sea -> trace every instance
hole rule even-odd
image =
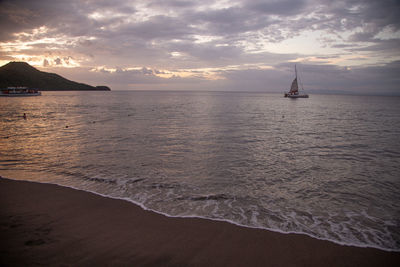
[[[174,217],[198,217],[284,233],[302,233],[318,239],[329,240],[339,244],[376,248],[389,251],[400,251],[400,97],[333,95],[312,95],[307,99],[288,99],[279,94],[256,92],[157,91],[100,91],[96,92],[43,92],[42,96],[30,97],[0,98],[0,175],[7,178],[57,184],[135,203],[145,209]]]

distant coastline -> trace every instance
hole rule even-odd
[[[107,86],[92,86],[95,88],[91,89],[59,89],[44,89],[38,88],[40,92],[41,91],[111,91],[111,89]]]
[[[0,88],[17,87],[23,87],[34,88],[40,91],[108,91],[112,90],[108,86],[102,85],[98,86],[94,86],[69,80],[57,74],[40,71],[25,62],[10,62],[0,68]]]

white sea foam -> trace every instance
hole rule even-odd
[[[76,190],[94,194],[103,197],[113,199],[121,200],[129,202],[147,211],[156,213],[167,217],[174,218],[196,218],[209,220],[214,221],[218,221],[225,222],[236,225],[242,227],[265,230],[271,231],[284,234],[302,234],[321,240],[329,241],[340,245],[353,246],[367,248],[369,247],[387,251],[399,252],[400,249],[391,249],[375,245],[360,244],[359,242],[347,242],[339,241],[335,239],[326,238],[314,235],[307,232],[297,231],[282,231],[281,229],[264,227],[256,224],[254,225],[247,225],[233,220],[221,218],[203,216],[193,215],[173,215],[150,208],[143,204],[143,202],[133,200],[127,197],[120,197],[112,196],[104,194],[89,190],[83,190],[79,188],[73,186],[69,186],[60,184],[56,184],[48,182],[33,181],[25,180],[26,181],[44,184],[49,184],[56,185]],[[12,178],[0,176],[0,178],[13,180]],[[253,222],[257,222],[257,219],[253,216],[251,220]],[[241,214],[242,218],[247,218],[242,215]],[[146,200],[146,197],[142,198]]]

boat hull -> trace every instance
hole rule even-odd
[[[36,96],[40,96],[41,94],[41,92],[37,92],[39,93],[12,93],[4,94],[0,94],[0,97],[19,97]]]
[[[296,64],[295,66],[295,76],[294,80],[293,80],[289,91],[284,93],[284,97],[296,99],[297,98],[309,98],[308,94],[306,94],[303,92],[299,91],[298,78]]]
[[[307,94],[303,94],[301,95],[287,95],[284,97],[293,98],[309,98],[309,95]]]

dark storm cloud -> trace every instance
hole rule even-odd
[[[398,15],[400,8],[399,2],[395,0],[373,1],[318,1],[314,0],[306,1],[274,1],[237,1],[237,5],[227,8],[199,10],[195,7],[202,5],[197,1],[145,1],[146,6],[161,10],[173,11],[177,14],[171,17],[167,14],[149,17],[148,21],[142,22],[121,23],[122,34],[126,33],[126,28],[132,28],[131,33],[150,39],[155,37],[166,38],[184,37],[188,34],[211,32],[223,36],[262,29],[277,24],[282,24],[289,29],[296,29],[330,28],[337,31],[351,29],[365,25],[362,32],[355,34],[353,38],[361,41],[372,36],[384,27],[390,25],[397,30],[400,26],[400,19]],[[131,15],[137,12],[135,5],[138,1],[80,1],[76,0],[66,1],[48,0],[34,1],[15,0],[1,2],[1,21],[3,37],[16,32],[29,30],[44,25],[72,35],[85,35],[90,33],[101,36],[105,32],[99,30],[102,26],[106,26],[116,21],[123,22],[123,17],[114,18],[105,16],[101,22],[88,18],[88,14],[98,11],[102,12],[117,13],[124,15]],[[120,29],[118,26],[106,33],[117,35]],[[293,15],[297,16],[296,20],[291,18],[292,26],[284,22]],[[305,17],[312,12],[316,12],[313,17]],[[174,29],[178,27],[185,30]],[[146,31],[152,32],[146,35]],[[189,27],[191,25],[199,27]]]
[[[280,15],[284,16],[291,15],[297,15],[302,12],[305,7],[306,7],[307,1],[303,0],[294,1],[290,0],[278,0],[268,1],[257,0],[253,1],[246,1],[245,5],[248,9],[253,10],[257,12],[273,15]]]
[[[41,26],[46,26],[64,34],[75,36],[79,36],[86,35],[94,31],[97,31],[101,24],[89,19],[88,14],[100,10],[106,10],[110,12],[116,12],[126,14],[132,14],[136,11],[123,0],[103,1],[88,0],[86,1],[72,0],[68,1],[56,0],[42,0],[38,1],[18,0],[5,0],[0,3],[0,24],[2,28],[2,32],[0,36],[1,40],[10,40],[13,33],[26,32]]]
[[[13,33],[25,32],[44,25],[48,25],[53,27],[58,26],[58,27],[63,25],[69,28],[74,20],[67,14],[75,14],[72,16],[82,23],[82,17],[78,14],[76,12],[75,8],[67,1],[27,1],[17,0],[15,1],[2,1],[0,11],[0,21],[2,28],[1,40],[11,40]]]
[[[190,8],[194,6],[196,6],[196,2],[184,0],[154,0],[152,1],[148,1],[148,7],[155,8],[160,8],[160,7],[169,9],[182,8]],[[207,1],[202,1],[205,2]]]
[[[57,64],[55,65],[61,65],[62,63],[61,59],[59,58],[57,58],[53,61]]]
[[[251,12],[247,12],[241,8],[237,7],[228,8],[217,10],[212,10],[197,12],[191,15],[188,19],[189,19],[199,25],[203,26],[205,30],[203,31],[210,33],[224,36],[225,35],[237,34],[251,30],[257,30],[265,26],[265,24],[261,23],[258,18],[251,16]]]
[[[196,1],[145,1],[147,7],[161,11],[165,10],[167,14],[151,16],[145,21],[140,22],[126,22],[124,15],[131,15],[137,12],[135,5],[141,1],[80,1],[76,0],[66,1],[43,0],[39,1],[14,0],[1,2],[0,21],[2,28],[2,32],[0,36],[1,40],[12,40],[12,34],[17,32],[28,31],[44,25],[51,29],[53,34],[58,32],[72,36],[94,36],[106,42],[115,41],[115,45],[128,35],[132,38],[139,38],[149,41],[156,39],[187,39],[194,34],[211,34],[228,38],[250,32],[260,31],[264,33],[266,39],[279,41],[293,36],[300,31],[316,29],[329,29],[333,31],[343,31],[360,27],[361,30],[350,37],[350,41],[370,41],[384,26],[390,26],[398,30],[400,20],[398,14],[400,7],[398,1],[318,1],[314,0],[306,1],[232,1],[237,4],[229,8],[209,9],[197,9],[204,3]],[[88,15],[97,11],[106,13],[105,17],[100,20],[91,19]],[[173,11],[175,16],[168,15],[168,11]],[[121,17],[112,17],[116,13],[120,13]],[[109,29],[101,29],[111,25]]]
[[[170,0],[127,1],[123,0],[71,0],[67,1],[55,0],[2,0],[0,4],[0,42],[31,42],[29,49],[23,50],[23,54],[29,56],[40,55],[54,55],[51,60],[43,61],[45,65],[53,64],[57,66],[83,57],[81,64],[89,66],[106,66],[110,69],[114,66],[150,66],[162,69],[171,69],[221,67],[220,75],[228,80],[237,82],[247,80],[262,84],[267,77],[272,84],[287,77],[276,70],[284,68],[280,63],[301,58],[312,57],[319,60],[317,72],[321,70],[337,75],[347,75],[348,71],[337,66],[324,66],[340,55],[325,56],[311,50],[306,56],[296,52],[271,53],[262,46],[266,44],[278,44],[307,32],[322,31],[327,34],[319,39],[328,48],[340,49],[345,53],[372,53],[390,63],[390,56],[398,56],[400,21],[400,2],[396,0],[373,1],[359,0],[301,0],[297,1],[283,0],[236,0],[219,2],[210,0],[198,1]],[[120,81],[133,82],[128,76],[138,78],[143,75],[145,81],[163,81],[154,73],[132,72],[102,74],[114,77],[120,75]],[[275,72],[255,68],[226,71],[223,66],[254,64],[262,63],[275,67]],[[0,56],[3,60],[12,58],[11,54],[1,51]],[[51,43],[38,41],[47,38],[58,38],[57,42]],[[369,74],[364,67],[358,69],[357,75]],[[351,84],[358,82],[347,77],[343,80]],[[44,25],[45,29],[41,32],[36,30]],[[26,34],[15,35],[22,32]]]
[[[124,26],[119,29],[119,34],[126,35],[134,36],[134,37],[146,40],[161,39],[165,39],[184,38],[194,32],[186,22],[178,18],[174,18],[162,15],[157,15],[146,21]]]

